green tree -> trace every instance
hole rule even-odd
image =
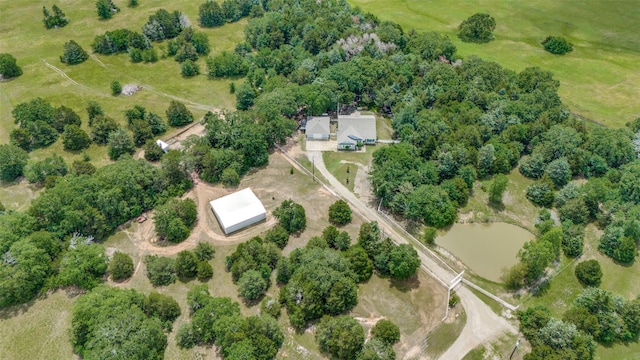
[[[91,140],[88,134],[84,131],[77,125],[67,125],[63,128],[65,129],[62,137],[64,149],[68,151],[77,151],[85,149],[89,147],[91,143]]]
[[[525,266],[525,270],[524,279],[526,284],[530,285],[534,283],[544,275],[544,271],[554,258],[553,244],[545,241],[539,241],[533,240],[524,244],[523,248],[518,252],[518,257]]]
[[[156,317],[161,320],[165,328],[171,329],[171,325],[177,317],[181,315],[180,307],[177,301],[173,298],[171,296],[160,294],[154,291],[152,291],[143,303],[143,310],[146,315],[150,317]]]
[[[487,144],[481,148],[478,152],[478,162],[477,169],[479,178],[483,178],[491,174],[496,159],[494,146],[491,144]]]
[[[221,181],[225,187],[233,187],[238,186],[240,181],[240,177],[234,166],[229,166],[222,171],[221,177]]]
[[[208,0],[199,6],[199,22],[202,27],[214,27],[223,25],[225,22],[222,11],[218,3],[212,0]]]
[[[321,351],[329,354],[333,357],[340,359],[355,359],[362,348],[364,343],[364,331],[361,325],[354,319],[345,315],[334,317],[324,316],[316,327],[316,332],[315,337]]]
[[[101,283],[103,275],[107,272],[108,266],[108,260],[103,246],[98,244],[88,244],[80,243],[74,246],[72,238],[72,247],[66,254],[61,262],[58,277],[58,284],[64,286],[69,286],[74,285],[89,290],[95,287]]]
[[[239,295],[249,302],[257,300],[263,296],[268,286],[268,282],[265,280],[260,272],[255,270],[248,270],[242,274],[238,281],[238,289]]]
[[[373,262],[368,256],[366,252],[362,247],[358,245],[354,245],[346,250],[344,254],[345,258],[349,260],[349,264],[352,271],[356,274],[358,283],[362,283],[368,281],[371,277],[373,273]]]
[[[195,332],[191,323],[182,323],[178,329],[176,333],[176,339],[177,345],[181,348],[185,349],[189,349],[195,346],[198,341],[198,337]]]
[[[153,140],[148,140],[143,148],[144,150],[144,158],[149,161],[154,162],[160,160],[164,154],[164,152],[160,146],[156,144]]]
[[[194,248],[194,253],[198,259],[198,260],[203,261],[207,261],[213,259],[215,253],[215,249],[209,243],[203,242],[198,242],[195,249]]]
[[[392,345],[396,343],[400,340],[400,331],[397,325],[391,321],[386,319],[381,319],[374,326],[371,331],[373,337],[381,340],[388,345]]]
[[[420,259],[416,250],[410,244],[402,244],[393,248],[390,254],[388,266],[391,275],[395,278],[406,279],[416,274],[417,270],[420,265]]]
[[[133,261],[129,255],[120,251],[116,251],[110,261],[108,268],[108,272],[111,276],[114,281],[121,281],[130,278],[133,274],[134,270],[134,266]]]
[[[175,260],[166,257],[162,257],[154,255],[148,255],[143,259],[146,266],[146,273],[152,285],[157,286],[165,286],[175,282],[176,278],[175,267]]]
[[[45,182],[46,178],[51,177],[63,176],[67,174],[67,166],[63,159],[58,155],[54,154],[52,156],[28,165],[25,167],[24,174],[27,180],[31,183],[36,183],[41,184]]]
[[[0,180],[6,182],[13,181],[23,175],[23,171],[29,157],[26,151],[14,145],[8,144],[0,144]]]
[[[566,158],[560,158],[553,161],[547,165],[545,169],[545,173],[551,180],[554,184],[556,188],[560,188],[567,184],[571,179],[571,171],[570,166]]]
[[[205,261],[199,261],[197,267],[197,279],[202,282],[205,282],[209,280],[213,275],[213,269],[211,265],[207,262]]]
[[[169,107],[166,112],[168,120],[170,126],[177,127],[185,125],[190,123],[194,121],[192,113],[188,110],[184,104],[175,100],[172,100]]]
[[[183,250],[178,253],[175,263],[175,270],[178,277],[186,279],[191,279],[197,275],[198,259],[194,253],[186,250]]]
[[[465,42],[485,43],[494,39],[493,32],[497,26],[494,18],[488,14],[480,13],[476,13],[462,22],[459,26],[459,38]]]
[[[200,70],[198,64],[193,61],[194,60],[188,59],[181,63],[181,72],[182,76],[187,77],[192,77],[200,74]]]
[[[488,188],[489,200],[490,203],[498,204],[502,204],[502,200],[504,192],[505,191],[509,181],[507,176],[503,174],[495,175]]]
[[[119,12],[120,9],[116,6],[114,4],[112,0],[98,0],[96,3],[97,11],[98,15],[101,20],[106,20],[112,18],[114,13]]]
[[[267,296],[261,301],[260,306],[260,313],[263,314],[267,314],[277,319],[280,315],[281,309],[281,305],[277,300]]]
[[[282,202],[273,212],[274,216],[278,219],[280,225],[291,234],[301,232],[306,228],[306,217],[304,208],[298,204],[289,199]]]
[[[17,64],[16,59],[11,54],[5,53],[0,53],[0,74],[2,77],[7,79],[20,76],[23,73],[21,68]]]
[[[63,54],[60,58],[60,61],[69,65],[79,64],[87,60],[89,56],[82,48],[80,45],[73,40],[69,40],[71,41],[64,43],[64,50]]]
[[[437,236],[437,229],[432,227],[426,227],[424,231],[423,235],[421,239],[422,242],[427,245],[433,245],[435,244],[435,240]]]
[[[121,94],[122,90],[122,87],[119,81],[117,80],[113,80],[110,85],[112,95],[116,96]]]
[[[536,205],[548,208],[552,206],[554,197],[553,188],[552,184],[548,181],[542,181],[536,182],[528,186],[526,190],[526,196],[530,201]]]
[[[119,128],[109,133],[107,142],[108,148],[108,152],[109,156],[112,160],[116,160],[124,154],[133,154],[135,151],[135,147],[132,136],[123,128]]]
[[[245,82],[236,87],[235,96],[236,94],[236,108],[239,110],[247,110],[253,106],[256,97],[256,93],[250,85]]]
[[[165,204],[157,208],[154,218],[154,224],[157,235],[161,238],[174,243],[180,242],[186,239],[190,233],[190,229],[195,223],[197,216],[197,209],[193,200],[189,199],[180,200],[173,198]]]
[[[66,26],[68,24],[69,20],[58,6],[54,4],[52,7],[53,15],[48,11],[46,7],[43,6],[43,12],[44,16],[43,21],[45,28],[48,29],[62,27]]]
[[[362,351],[357,355],[357,360],[392,360],[396,359],[396,355],[391,345],[389,345],[376,338],[372,338],[364,344]]]
[[[455,220],[457,215],[457,210],[455,206],[449,198],[448,193],[441,188],[431,185],[421,185],[410,194],[406,202],[406,207],[405,216],[411,219],[424,221],[425,224],[439,228],[452,224]]]
[[[546,38],[541,43],[545,50],[553,54],[559,55],[563,55],[572,51],[573,49],[572,44],[563,37],[557,36],[549,36]]]
[[[275,243],[281,250],[287,245],[290,235],[286,229],[282,225],[278,225],[273,228],[267,231],[265,235],[265,240],[271,242]]]
[[[70,108],[63,106],[59,106],[55,111],[52,121],[51,125],[59,132],[63,132],[66,125],[73,125],[80,126],[81,122],[80,118],[77,113]]]
[[[333,224],[337,226],[342,226],[347,224],[351,222],[352,216],[352,211],[347,203],[343,200],[338,200],[329,207],[329,221]]]
[[[603,274],[602,273],[601,266],[597,260],[593,259],[579,262],[575,269],[575,274],[578,279],[583,285],[588,286],[599,286]]]
[[[96,115],[92,121],[93,125],[91,132],[91,137],[94,142],[100,145],[107,144],[108,140],[110,134],[118,129],[118,125],[116,121],[109,117],[102,115]]]
[[[0,308],[6,307],[16,304],[22,303],[30,300],[39,292],[51,270],[51,260],[46,251],[38,247],[26,238],[13,243],[3,257],[3,261],[0,265]]]

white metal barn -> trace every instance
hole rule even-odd
[[[225,234],[229,234],[266,219],[266,211],[260,200],[256,196],[250,188],[247,188],[226,196],[210,201],[210,205]]]
[[[161,148],[164,153],[168,152],[170,145],[163,141],[159,139],[156,142],[157,145]]]

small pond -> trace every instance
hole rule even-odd
[[[516,255],[525,242],[536,237],[528,231],[517,226],[505,223],[494,223],[482,224],[478,223],[466,224],[456,223],[444,236],[440,236],[436,239],[436,243],[450,252],[467,265],[475,273],[491,281],[500,282],[500,278],[503,268],[510,267],[518,262]]]

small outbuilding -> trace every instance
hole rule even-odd
[[[225,234],[229,234],[266,219],[266,210],[261,202],[249,187],[232,194],[210,201],[210,205],[221,227]]]
[[[164,153],[168,152],[170,145],[167,143],[159,139],[156,142],[157,145],[161,148]]]
[[[304,129],[306,134],[306,140],[329,140],[330,134],[330,116],[319,116],[317,117],[311,117],[308,119],[306,121]]]

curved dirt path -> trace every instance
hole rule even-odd
[[[458,360],[464,357],[469,351],[506,332],[517,333],[516,329],[505,319],[496,314],[483,302],[469,290],[461,286],[457,291],[467,315],[467,322],[458,338],[445,353],[441,355],[438,359],[450,360]],[[334,191],[353,206],[367,219],[378,222],[382,230],[399,243],[410,243],[407,239],[382,217],[376,210],[369,207],[345,187],[326,169],[320,152],[307,152],[307,156],[310,160],[315,157],[315,166],[327,180]],[[421,268],[441,282],[449,283],[455,275],[422,252],[418,251],[422,261]]]

